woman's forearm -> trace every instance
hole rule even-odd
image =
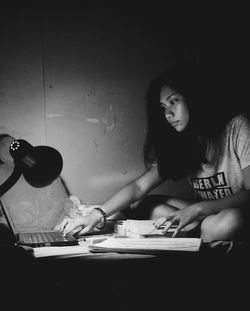
[[[132,182],[127,185],[119,191],[107,201],[103,204],[102,208],[105,212],[107,216],[107,217],[122,210],[127,207],[134,202],[140,199],[143,195],[141,190],[137,187],[136,183]]]
[[[143,174],[133,181],[129,183],[114,195],[107,201],[101,206],[105,212],[107,217],[122,210],[130,205],[136,201],[140,200],[146,194],[161,183],[163,181],[158,172],[158,170],[156,167],[152,167],[152,168],[143,173]]]

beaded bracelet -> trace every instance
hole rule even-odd
[[[96,228],[100,230],[101,229],[105,227],[106,223],[106,213],[103,211],[104,210],[98,207],[95,207],[97,208],[93,208],[98,211],[102,214],[102,218],[100,222],[96,225]]]

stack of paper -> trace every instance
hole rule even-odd
[[[202,242],[200,238],[170,238],[166,237],[154,238],[147,238],[143,239],[141,238],[119,237],[115,237],[113,238],[109,238],[102,242],[93,245],[89,245],[89,250],[93,252],[107,252],[114,251],[112,252],[139,253],[152,253],[166,251],[199,251]]]
[[[153,224],[155,220],[139,220],[129,219],[127,220],[121,221],[117,221],[114,225],[114,232],[115,232],[128,237],[151,237],[164,236],[162,235],[168,236],[172,236],[172,235],[176,228],[177,227],[168,222],[156,229]],[[171,225],[165,234],[163,231],[167,225]]]
[[[66,256],[71,256],[69,257],[76,256],[81,256],[90,254],[89,250],[87,246],[77,245],[75,246],[63,246],[55,247],[51,246],[47,247],[41,247],[33,248],[32,253],[33,251],[33,256],[36,258],[42,257],[61,256],[59,257]]]

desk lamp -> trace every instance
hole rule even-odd
[[[38,146],[34,147],[25,140],[19,139],[15,140],[10,144],[9,151],[14,160],[14,168],[12,173],[9,177],[0,187],[0,197],[10,189],[17,182],[19,178],[23,175],[26,181],[32,186],[37,188],[44,187],[52,183],[60,174],[63,166],[63,162],[61,154],[55,149],[51,147],[47,146]]]

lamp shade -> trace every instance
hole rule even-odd
[[[15,166],[18,167],[21,172],[26,180],[31,186],[39,188],[44,187],[52,183],[60,174],[62,170],[63,164],[63,160],[61,154],[55,149],[51,147],[47,146],[33,146],[25,140],[19,139],[13,141],[10,145],[9,150],[12,157],[13,157]]]

